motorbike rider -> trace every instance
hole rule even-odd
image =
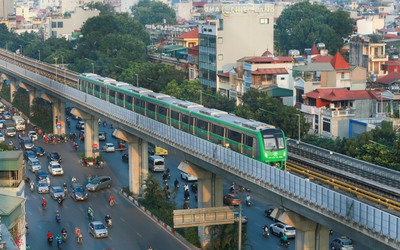
[[[94,212],[92,208],[90,207],[88,207],[87,213],[89,218],[91,218],[92,219],[94,215]]]
[[[57,199],[57,202],[61,207],[63,203],[63,200],[61,196],[60,195]]]
[[[62,243],[62,239],[59,233],[56,237],[57,246],[60,247]]]
[[[73,176],[71,179],[72,184],[73,183],[76,183],[76,178]]]
[[[246,204],[249,205],[251,204],[251,198],[249,194],[247,194],[246,197]]]
[[[30,188],[32,192],[34,188],[34,182],[33,179],[30,183]]]
[[[109,225],[109,223],[111,220],[111,216],[110,215],[106,215],[105,217],[105,221],[106,225]]]
[[[287,244],[288,242],[287,235],[284,233],[283,232],[281,239],[281,244]]]
[[[49,230],[48,233],[47,232],[46,237],[49,243],[51,243],[53,239],[53,236],[51,232]]]
[[[109,205],[112,206],[113,205],[115,200],[113,199],[115,199],[113,195],[110,195],[109,198]]]
[[[67,185],[64,181],[63,185],[63,189],[65,194],[67,191]]]
[[[42,207],[46,207],[46,199],[43,197],[41,201],[42,205]]]
[[[265,224],[263,228],[263,234],[268,234],[269,233],[268,228],[269,227]]]
[[[61,218],[60,212],[57,210],[55,216],[57,222],[59,222]]]
[[[61,231],[62,239],[65,240],[66,240],[67,236],[67,230],[64,228],[63,227]]]

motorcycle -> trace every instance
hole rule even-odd
[[[88,213],[88,217],[91,222],[94,218],[94,215],[93,211],[89,211]]]
[[[62,239],[61,238],[57,238],[57,245],[58,249],[61,249],[62,241]]]
[[[31,182],[30,187],[31,192],[35,191],[34,190],[34,184],[32,183]]]
[[[67,193],[67,184],[65,183],[64,182],[63,187],[64,195],[68,194]]]
[[[262,235],[267,238],[268,238],[270,234],[268,228],[269,227],[264,227],[262,228],[263,232],[262,230]]]
[[[110,219],[112,218],[108,219],[104,222],[106,222],[106,226],[108,227],[112,227],[112,219]]]
[[[60,205],[58,206],[62,206],[63,202],[63,199],[60,197],[57,198],[57,203]]]
[[[250,192],[252,191],[248,188],[242,187],[244,186],[239,185],[238,188],[239,191],[242,192]]]
[[[82,237],[83,239],[82,233],[79,233],[77,237],[77,243],[82,243]]]
[[[42,202],[42,208],[45,209],[47,205],[47,203],[46,202]]]
[[[280,245],[283,246],[288,247],[290,244],[291,243],[287,240],[285,240],[285,241],[281,239],[280,241]]]
[[[114,199],[111,199],[109,202],[109,206],[112,207],[113,206],[115,202],[114,203]]]
[[[53,241],[53,236],[51,236],[46,240],[48,240],[48,244],[51,245],[52,245]]]
[[[65,242],[67,238],[67,233],[62,233],[62,240]]]

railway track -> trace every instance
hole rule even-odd
[[[400,214],[400,182],[395,182],[391,179],[358,170],[345,165],[333,162],[326,158],[313,161],[302,153],[294,149],[289,152],[293,154],[287,163],[286,170],[294,174],[299,175],[326,186],[343,191],[360,199],[366,200],[376,206],[377,205],[386,207],[390,212],[395,211]],[[47,77],[75,88],[77,87],[78,77],[77,73],[51,65],[4,50],[0,50],[0,59],[12,63],[43,76]],[[296,154],[300,155],[293,157]]]
[[[78,78],[78,73],[59,67],[59,65],[52,65],[26,57],[1,49],[0,52],[0,59],[11,63],[19,66],[35,73],[41,75],[72,87],[77,88]]]

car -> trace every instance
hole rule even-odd
[[[190,174],[182,171],[180,175],[181,175],[181,179],[188,181],[197,181],[198,179],[197,177]]]
[[[107,176],[100,176],[92,179],[86,186],[87,190],[92,191],[98,191],[105,188],[110,188],[112,183],[112,181],[111,177]]]
[[[86,123],[82,120],[79,120],[76,125],[76,129],[80,130],[84,129],[84,124]]]
[[[242,199],[238,196],[233,194],[228,194],[223,197],[223,203],[230,206],[237,206],[241,204],[242,203]]]
[[[77,183],[72,183],[70,187],[70,194],[71,198],[75,200],[76,201],[80,200],[82,201],[88,199],[88,195],[86,191],[85,190],[84,186],[81,185]]]
[[[98,137],[99,141],[105,141],[107,139],[106,132],[102,131],[101,130],[98,134]]]
[[[36,154],[31,150],[26,150],[24,153],[24,159],[27,160],[30,158],[36,158]]]
[[[64,173],[62,166],[56,161],[52,161],[48,163],[48,169],[49,173],[53,175],[53,176],[56,175],[63,175]]]
[[[88,228],[89,233],[95,238],[101,238],[108,237],[108,231],[106,227],[103,223],[104,222],[98,221],[92,221],[94,222],[90,222]]]
[[[291,226],[280,222],[277,222],[270,225],[270,233],[273,234],[274,234],[280,237],[285,233],[288,239],[289,238],[294,238],[296,234],[296,230],[295,228]]]
[[[11,115],[6,111],[2,113],[4,114],[2,115],[5,121],[6,120],[10,120],[11,119]]]
[[[273,217],[272,218],[271,214],[274,210],[276,208],[270,208],[264,211],[264,216],[265,216],[270,219],[274,221],[278,221]]]
[[[122,155],[122,161],[127,163],[129,160],[129,155],[130,154],[126,153]]]
[[[5,141],[5,137],[3,133],[0,133],[0,142],[4,142]]]
[[[115,150],[114,144],[112,143],[107,143],[103,146],[103,150],[107,152],[114,152]]]
[[[27,162],[28,168],[31,172],[35,172],[41,169],[41,164],[39,160],[35,158],[28,158]]]
[[[45,193],[49,193],[49,188],[46,181],[44,180],[40,180],[42,181],[39,181],[37,185],[37,189],[38,193],[42,194]]]
[[[242,224],[246,225],[248,221],[248,217],[242,213]],[[234,220],[235,222],[239,222],[239,212],[234,212]]]
[[[51,152],[47,153],[47,159],[49,162],[54,161],[56,161],[60,163],[62,162],[61,156],[56,152]]]
[[[47,178],[48,174],[46,171],[42,170],[39,170],[35,172],[36,178],[36,180],[45,180]]]
[[[5,120],[0,120],[0,128],[4,128],[4,126]]]
[[[24,136],[19,139],[20,140],[20,144],[23,149],[27,150],[31,150],[34,146],[34,144],[29,137],[25,136]]]
[[[43,148],[39,146],[35,146],[32,150],[36,155],[37,156],[43,156],[45,155],[45,151],[44,148]]]
[[[332,241],[330,244],[330,249],[335,250],[354,250],[353,244],[352,240],[345,236],[340,237],[342,238],[337,238],[333,240]]]
[[[50,188],[50,195],[52,198],[52,199],[56,200],[60,197],[62,198],[60,199],[65,199],[65,196],[63,188],[60,186],[53,186],[51,187]]]
[[[36,131],[29,131],[28,133],[28,137],[33,141],[34,141],[38,140],[38,136]]]

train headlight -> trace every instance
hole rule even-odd
[[[268,158],[268,153],[266,151],[265,155],[265,158]]]
[[[286,151],[284,151],[283,154],[284,157],[286,157]]]

